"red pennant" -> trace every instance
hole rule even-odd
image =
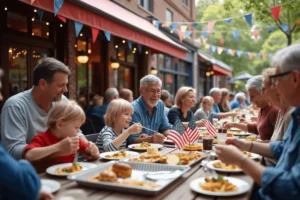
[[[256,30],[252,32],[252,34],[256,40],[258,39],[260,32],[259,30]]]
[[[222,38],[218,40],[221,45],[224,45],[224,39]]]
[[[252,61],[253,55],[254,57],[254,52],[249,52],[249,57]]]
[[[230,54],[233,56],[235,55],[236,50],[232,49],[231,50]]]
[[[274,7],[273,7],[270,9],[276,22],[278,21],[281,8],[281,5],[278,6]]]
[[[31,6],[33,4],[35,0],[31,0]]]
[[[266,60],[266,56],[268,56],[264,53],[261,53],[261,54],[263,58],[263,60]]]
[[[208,34],[210,34],[213,29],[216,22],[217,21],[209,21],[208,23],[207,30]]]
[[[296,21],[295,23],[296,25],[300,25],[300,21]]]
[[[178,58],[174,58],[174,63],[178,63]]]
[[[182,42],[184,35],[184,33],[180,30],[179,29],[178,34],[180,42]]]
[[[66,18],[60,15],[57,15],[57,16],[62,22],[66,23]]]
[[[92,33],[92,38],[93,42],[95,42],[97,38],[99,31],[98,29],[91,27]]]

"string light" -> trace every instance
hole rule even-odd
[[[122,41],[123,45],[126,41],[124,40]]]
[[[135,51],[136,51],[136,48],[132,49]]]
[[[74,47],[77,48],[77,44],[75,44]]]
[[[146,51],[145,54],[148,54],[148,51]]]
[[[6,12],[8,10],[6,6],[4,9]]]
[[[118,48],[118,45],[115,45],[115,48]]]
[[[37,9],[34,9],[35,14],[37,11]]]
[[[60,24],[60,27],[63,27],[63,24]]]
[[[81,34],[80,32],[80,36],[83,36],[82,32]]]
[[[33,19],[32,17],[32,21],[35,21],[34,17]]]
[[[49,22],[46,22],[46,25],[49,26]]]

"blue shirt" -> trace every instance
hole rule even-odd
[[[274,156],[278,161],[277,165],[273,168],[274,167],[266,167],[262,175],[261,181],[262,185],[260,186],[263,188],[259,190],[259,194],[261,198],[269,200],[274,199],[290,199],[300,199],[300,107],[297,107],[292,114],[292,120],[284,136],[283,141],[275,142],[271,142],[270,145],[272,152]]]
[[[232,110],[238,108],[242,109],[241,108],[241,106],[238,100],[236,99],[234,99],[231,103],[230,101],[230,106]]]
[[[212,122],[213,120],[213,118],[218,118],[218,113],[219,115],[220,111],[218,104],[213,104],[211,111],[211,115],[209,120]]]
[[[104,102],[102,105],[92,110],[92,115],[103,116],[106,114],[107,109],[109,105],[109,102]]]
[[[163,133],[163,132],[172,128],[173,127],[169,124],[167,116],[165,115],[163,102],[160,99],[157,105],[153,108],[153,112],[151,117],[150,112],[143,100],[141,96],[138,99],[132,102],[132,105],[134,109],[134,113],[132,117],[132,122],[135,123],[140,123],[145,127],[155,131],[151,131],[143,128],[141,133],[144,133],[150,136],[157,132]],[[127,140],[128,144],[131,144],[138,136],[139,138],[139,134],[135,134],[130,136]]]
[[[2,145],[0,143],[0,198],[9,199],[35,200],[37,200],[39,196],[40,184],[40,179],[35,170],[30,163],[24,160],[16,161],[9,153],[5,151]]]

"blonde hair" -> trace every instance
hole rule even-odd
[[[130,112],[132,115],[134,112],[134,110],[131,104],[127,101],[123,99],[119,98],[120,99],[115,99],[111,101],[108,107],[105,116],[104,114],[105,125],[112,127],[114,126],[114,122],[116,118],[116,117],[125,112]]]
[[[203,107],[203,104],[206,103],[211,102],[213,104],[214,103],[214,99],[210,96],[207,96],[203,97],[201,104],[201,107]]]
[[[75,101],[69,100],[64,100],[66,101],[61,101],[55,104],[55,105],[51,111],[49,112],[47,124],[48,128],[54,128],[56,127],[56,123],[58,120],[62,120],[62,121],[67,123],[77,121],[75,120],[79,120],[82,121],[82,125],[84,123],[86,118],[85,114],[83,110]]]
[[[194,92],[195,94],[195,90],[193,88],[189,87],[181,87],[177,92],[175,98],[175,103],[176,107],[181,108],[182,104],[182,103],[181,99],[187,96],[189,92]]]

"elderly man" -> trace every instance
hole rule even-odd
[[[240,92],[235,95],[235,99],[231,102],[230,101],[230,106],[232,110],[237,108],[241,109],[245,107],[244,104],[246,97],[244,93],[242,92]]]
[[[283,141],[279,141],[268,143],[259,143],[247,141],[243,141],[234,139],[227,140],[227,144],[232,144],[243,150],[245,150],[260,154],[264,156],[277,159],[278,161],[275,167],[264,167],[258,163],[250,159],[234,146],[216,145],[216,152],[221,160],[227,164],[236,164],[247,174],[253,178],[261,187],[258,193],[259,197],[256,199],[300,199],[300,192],[299,188],[300,182],[300,126],[300,57],[300,44],[295,44],[278,51],[273,58],[272,62],[272,66],[277,68],[275,74],[270,76],[271,83],[276,89],[279,94],[282,101],[290,106],[295,106],[296,108],[292,114],[292,120],[289,127],[286,132]]]
[[[69,68],[61,62],[53,58],[44,58],[39,61],[33,72],[33,88],[13,96],[7,100],[3,107],[1,115],[1,138],[3,145],[7,151],[11,154],[18,160],[23,158],[23,151],[26,145],[30,143],[33,138],[36,134],[47,130],[47,124],[48,114],[50,110],[55,104],[56,101],[67,100],[67,99],[63,94],[68,91],[67,87],[68,79],[70,72]],[[96,149],[98,148],[92,143],[88,148]],[[82,132],[78,134],[82,136]],[[68,145],[72,145],[70,142]]]
[[[140,97],[136,100],[131,103],[134,109],[134,113],[132,117],[132,123],[141,123],[145,127],[141,132],[146,134],[138,135],[140,134],[131,135],[128,139],[128,144],[135,143],[147,142],[156,143],[163,143],[164,139],[164,135],[168,135],[170,128],[171,130],[171,126],[168,122],[168,119],[164,112],[164,104],[160,99],[162,83],[160,79],[153,75],[147,75],[140,80],[140,87],[139,89],[140,93]]]
[[[222,95],[221,89],[217,88],[212,88],[209,93],[210,96],[214,99],[214,103],[211,110],[211,116],[210,120],[212,123],[212,119],[215,118],[222,119],[231,116],[235,116],[238,114],[235,112],[229,112],[221,113],[218,105],[221,101]]]
[[[250,97],[250,101],[257,106],[260,110],[258,115],[257,122],[251,123],[252,122],[240,123],[227,123],[224,127],[229,128],[235,127],[240,129],[251,133],[258,134],[262,140],[270,140],[274,131],[275,126],[277,117],[278,115],[278,108],[269,105],[267,100],[262,93],[263,84],[263,80],[261,75],[257,76],[255,76],[248,80],[247,83],[246,87],[249,93]]]

